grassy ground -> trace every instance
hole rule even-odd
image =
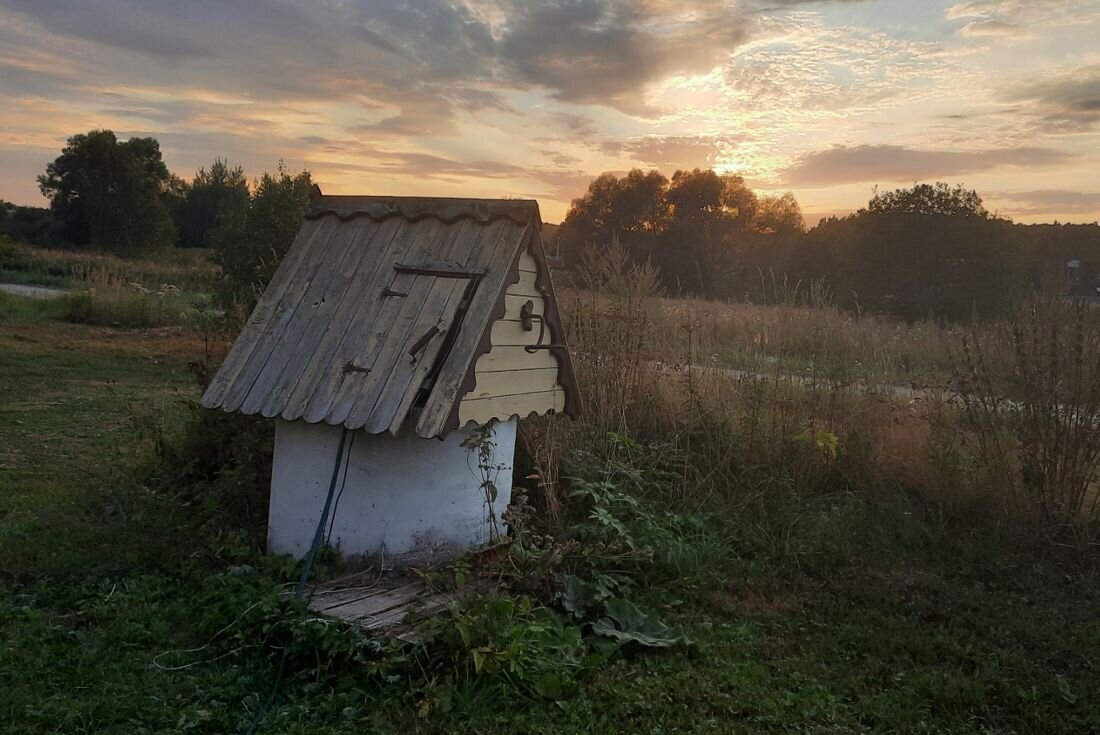
[[[361,675],[322,676],[323,650],[316,666],[292,666],[278,706],[260,732],[299,733],[421,732],[425,733],[942,732],[1091,733],[1100,729],[1100,584],[1088,566],[1046,558],[989,528],[933,516],[902,496],[834,492],[802,495],[796,489],[710,521],[718,546],[681,581],[654,580],[639,593],[644,602],[684,628],[695,644],[685,649],[620,657],[583,682],[577,695],[557,703],[530,700],[486,680],[460,681],[444,691],[418,679],[378,677],[365,663]],[[177,330],[121,330],[60,323],[43,307],[7,301],[0,308],[0,458],[0,732],[242,732],[271,685],[279,652],[269,646],[225,645],[156,660],[187,668],[164,671],[153,660],[168,650],[198,648],[287,576],[285,565],[224,568],[194,562],[206,549],[191,512],[134,484],[131,469],[148,454],[150,429],[197,395],[185,365],[202,354],[197,340]]]
[[[126,517],[113,515],[112,495],[130,493],[127,472],[137,458],[148,453],[147,439],[151,427],[178,402],[198,394],[186,370],[186,362],[201,355],[201,345],[178,330],[125,331],[68,324],[38,317],[49,316],[55,302],[8,297],[0,306],[24,318],[0,320],[0,516],[0,570],[14,576],[23,573],[51,574],[104,565],[125,569],[149,542],[145,534],[136,540],[125,535],[135,529]]]

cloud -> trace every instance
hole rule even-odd
[[[582,163],[582,159],[576,156],[560,151],[545,149],[538,150],[539,155],[549,160],[558,166],[575,166]]]
[[[496,0],[383,2],[354,0],[339,3],[267,2],[258,7],[243,0],[84,0],[76,5],[60,0],[0,0],[0,5],[57,37],[57,48],[77,42],[116,53],[103,72],[188,83],[211,78],[224,89],[301,98],[363,96],[388,103],[400,95],[408,108],[412,96],[429,108],[433,98],[459,87],[469,91],[451,100],[461,110],[502,106],[500,96],[477,86],[496,83],[510,89],[537,88],[562,101],[605,106],[634,114],[654,114],[644,99],[648,87],[671,76],[706,72],[720,65],[747,38],[748,16],[734,6],[706,2],[685,5],[619,0]],[[152,64],[134,64],[134,54],[148,59]]]
[[[1095,67],[1058,69],[1057,63],[1097,64],[1085,23],[1097,19],[1100,0],[952,0],[946,36],[940,23],[914,28],[908,10],[840,13],[864,0],[158,0],[0,0],[0,145],[36,147],[42,160],[61,149],[66,135],[106,126],[123,135],[152,134],[162,141],[171,167],[183,174],[226,154],[253,173],[271,167],[280,155],[349,191],[393,186],[433,193],[545,192],[557,203],[582,191],[597,167],[655,167],[664,171],[716,164],[756,176],[765,186],[779,187],[781,174],[813,181],[920,177],[1054,160],[1043,136],[1094,130],[1100,125]],[[998,57],[986,56],[996,39],[1021,37],[1023,28],[1044,40],[1033,48],[1055,51],[1028,61],[1036,76],[1012,83]],[[906,141],[905,147],[820,149],[833,141]],[[0,185],[11,191],[26,173],[0,169]],[[842,194],[821,207],[845,206]]]
[[[212,37],[204,40],[176,32],[179,26],[175,23],[165,23],[165,14],[177,16],[184,11],[185,4],[165,4],[160,7],[138,2],[99,2],[92,0],[74,4],[58,0],[6,0],[4,5],[32,17],[46,29],[58,34],[70,36],[112,47],[167,59],[201,58],[215,55],[216,47],[211,43]]]
[[[961,35],[972,38],[981,37],[1004,38],[1017,38],[1034,37],[1029,32],[1014,23],[994,18],[989,18],[971,21],[958,30]]]
[[[545,195],[551,200],[567,202],[582,195],[595,176],[582,170],[538,170],[534,172],[536,179],[549,185],[550,189]]]
[[[627,155],[634,159],[669,173],[678,169],[711,168],[718,162],[721,155],[735,146],[738,138],[730,136],[646,136],[625,141],[605,141],[600,147],[603,152],[613,155]]]
[[[550,89],[555,99],[573,103],[606,105],[631,114],[649,115],[654,113],[645,100],[646,86],[674,75],[703,73],[718,67],[747,37],[747,19],[738,12],[711,3],[678,8],[657,3],[632,5],[618,0],[559,0],[555,2],[528,3],[517,0],[501,29],[497,50],[503,72],[514,80]]]
[[[767,11],[785,9],[798,6],[810,5],[851,4],[868,2],[870,0],[757,0],[761,11]]]
[[[954,67],[950,49],[941,43],[898,38],[874,29],[826,26],[820,18],[796,14],[791,17],[774,17],[762,22],[757,37],[751,45],[736,54],[725,69],[724,80],[732,104],[752,115],[762,110],[780,113],[775,123],[790,122],[792,110],[818,116],[838,116],[902,103],[928,93],[930,82],[940,79]]]
[[[1060,164],[1071,158],[1071,154],[1050,148],[1026,147],[962,151],[919,150],[893,145],[862,145],[853,147],[841,146],[802,155],[781,174],[787,186],[821,187],[851,183],[904,182],[955,176],[980,172],[1006,167],[1039,167]]]
[[[945,13],[946,20],[969,21],[960,31],[965,35],[994,35],[980,33],[983,26],[992,31],[996,29],[997,25],[985,26],[985,24],[1002,24],[1006,28],[1012,27],[1034,33],[1035,29],[1087,23],[1100,16],[1100,8],[1094,0],[970,0],[950,6]]]
[[[1073,70],[1060,76],[1051,76],[1025,84],[1005,95],[1008,101],[1030,103],[1033,114],[1039,118],[1042,127],[1053,132],[1077,132],[1091,129],[1100,124],[1100,64]]]
[[[1012,208],[1015,214],[1079,214],[1100,213],[1100,192],[1083,192],[1047,189],[1042,190],[1015,192],[1001,192],[994,194],[991,198],[1013,202],[1018,206]]]
[[[529,173],[525,167],[497,160],[461,160],[431,153],[406,150],[402,148],[377,146],[357,139],[327,140],[316,148],[316,152],[320,154],[318,168],[329,171],[352,171],[370,173],[398,174],[412,177],[458,182],[464,177],[483,178],[498,178],[523,177]]]

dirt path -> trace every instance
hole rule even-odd
[[[65,291],[58,289],[36,286],[17,284],[6,284],[0,283],[0,292],[6,293],[18,296],[41,299],[49,299],[58,298],[64,295]]]

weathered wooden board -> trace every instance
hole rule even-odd
[[[537,224],[531,221],[519,237],[500,238],[491,248],[482,248],[474,259],[474,263],[484,263],[485,276],[481,279],[454,340],[449,358],[441,366],[431,393],[417,422],[417,433],[421,436],[434,436],[446,431],[455,403],[460,400],[465,378],[475,363],[475,355],[502,294],[507,285],[506,280],[510,275],[512,266]]]
[[[536,287],[537,273],[530,271],[519,271],[519,280],[515,283],[508,286],[506,292],[509,296],[524,296],[528,298],[535,298],[542,299],[542,294]]]
[[[463,400],[459,407],[459,419],[462,426],[468,422],[485,423],[495,418],[501,419],[516,415],[524,418],[532,413],[544,413],[551,410],[560,412],[564,407],[565,396],[564,390],[556,389],[552,391],[519,395]]]
[[[462,400],[467,401],[496,396],[513,396],[521,394],[551,391],[559,387],[557,366],[548,368],[528,369],[481,373],[477,375],[475,388]]]
[[[494,348],[501,346],[518,346],[538,344],[539,330],[537,324],[533,330],[529,331],[525,330],[518,319],[502,319],[493,323],[491,330],[491,338]],[[543,334],[543,344],[550,344],[552,336],[549,329],[544,329]]]
[[[331,233],[333,222],[308,222],[300,231],[265,292],[233,345],[204,395],[202,402],[207,408],[220,407],[227,411],[238,410],[257,373],[270,354],[271,342],[282,330],[293,315],[297,302],[293,297],[297,284],[310,281],[320,263],[317,254]]]
[[[539,270],[538,264],[534,257],[529,253],[531,252],[524,251],[521,255],[518,266],[518,270],[521,272],[533,273],[537,274]]]
[[[523,295],[505,295],[505,318],[518,320],[525,304],[530,301],[532,304],[532,313],[541,316],[544,312],[545,303],[541,297],[534,297]],[[536,319],[534,323],[534,330],[537,335],[538,329],[538,323]]]
[[[481,356],[477,362],[475,372],[478,376],[484,373],[503,371],[548,368],[557,368],[558,364],[556,359],[549,350],[539,350],[532,353],[526,352],[522,346],[494,345],[491,351]]]
[[[417,636],[410,620],[432,616],[450,608],[452,604],[489,591],[494,586],[489,579],[477,579],[455,591],[436,591],[429,588],[420,580],[397,579],[384,581],[371,587],[333,588],[321,587],[314,591],[309,603],[309,609],[316,613],[337,618],[370,631],[384,633],[405,640],[415,640]]]
[[[368,226],[360,230],[361,242],[352,245],[361,252],[357,268],[345,270],[342,275],[347,284],[343,296],[321,333],[310,342],[313,355],[301,355],[298,360],[304,365],[286,399],[282,416],[288,420],[300,419],[314,401],[328,405],[328,401],[338,388],[339,380],[345,373],[346,359],[341,361],[340,350],[353,327],[370,318],[382,301],[377,295],[391,276],[383,265],[393,256],[395,248],[400,246],[396,237],[400,228],[400,220],[393,218],[376,227]]]
[[[308,392],[302,390],[289,408],[290,415],[299,414],[308,422],[326,421],[333,424],[341,423],[351,408],[350,402],[366,382],[378,379],[375,363],[380,353],[379,346],[386,333],[385,325],[394,319],[408,297],[408,288],[415,278],[409,274],[397,274],[392,267],[392,263],[407,256],[437,231],[430,221],[410,225],[396,218],[399,227],[388,247],[380,252],[374,262],[372,271],[361,276],[365,284],[362,295],[347,323],[343,326],[337,344],[329,346],[325,354],[319,356],[318,374]],[[407,296],[385,295],[387,290]]]

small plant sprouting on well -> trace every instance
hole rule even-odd
[[[498,542],[502,536],[496,511],[496,504],[499,492],[498,483],[500,473],[509,466],[496,460],[495,421],[491,423],[479,426],[462,442],[461,446],[469,450],[468,461],[476,455],[476,466],[470,466],[479,481],[479,488],[484,494],[490,531],[490,542]]]

